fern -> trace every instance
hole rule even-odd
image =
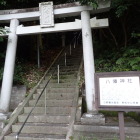
[[[124,53],[123,55],[124,57],[129,56],[135,56],[139,54],[140,52],[140,50],[138,49],[127,49]]]
[[[132,70],[140,70],[140,66],[138,65],[133,65],[132,68]]]
[[[130,64],[130,66],[136,65],[137,63],[137,66],[140,62],[140,57],[136,57],[134,58],[129,60],[128,64]]]
[[[120,58],[116,61],[116,64],[120,65],[124,63],[125,59],[125,58],[122,57]]]

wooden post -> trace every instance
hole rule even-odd
[[[118,112],[119,124],[119,130],[120,136],[120,140],[125,140],[125,134],[124,121],[124,112]]]

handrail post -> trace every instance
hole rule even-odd
[[[40,68],[40,46],[38,44],[37,49],[37,56],[38,68]]]
[[[18,135],[17,134],[15,138],[17,139],[15,140],[18,140]]]
[[[76,43],[74,41],[74,50],[76,47]]]
[[[45,116],[47,113],[47,108],[46,110],[47,102],[46,104],[47,100],[46,102],[46,96],[47,92],[45,87]]]
[[[67,54],[65,52],[65,66],[67,65],[66,62],[67,64],[66,56]]]
[[[70,56],[71,54],[71,43],[70,45]]]
[[[60,72],[59,68],[60,69],[58,64],[58,75],[57,73],[58,77],[58,85],[60,83],[60,79],[59,74],[60,76]]]

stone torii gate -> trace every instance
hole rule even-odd
[[[10,33],[3,36],[8,36],[7,50],[6,55],[4,70],[2,85],[1,94],[0,108],[0,112],[4,114],[5,113],[9,111],[9,106],[10,100],[13,81],[14,68],[15,62],[17,44],[18,36],[21,35],[38,34],[43,33],[60,32],[71,31],[82,30],[83,45],[84,65],[85,77],[86,91],[87,113],[90,113],[97,114],[97,111],[95,105],[95,95],[94,78],[95,68],[94,63],[93,46],[91,28],[104,28],[108,27],[108,19],[95,19],[97,18],[90,19],[90,14],[94,14],[108,11],[109,10],[110,2],[102,1],[101,2],[96,10],[92,8],[94,7],[88,6],[82,6],[78,3],[73,3],[58,5],[53,6],[52,4],[48,4],[45,8],[44,2],[43,5],[40,4],[40,10],[39,12],[39,8],[19,9],[15,10],[0,10],[0,23],[5,23],[10,22]],[[24,22],[36,20],[39,20],[41,12],[41,8],[42,8],[47,12],[47,16],[43,15],[43,13],[42,12],[41,19],[42,20],[42,18],[47,19],[47,21],[42,22],[41,20],[41,25],[31,26],[23,27],[25,26],[19,25],[20,22]],[[53,16],[55,17],[54,18],[58,18],[72,16],[78,16],[76,15],[81,15],[81,20],[75,20],[74,22],[60,23],[52,23],[54,22]],[[46,8],[50,9],[50,12],[48,10],[44,9]],[[53,14],[50,15],[50,13],[53,13]]]

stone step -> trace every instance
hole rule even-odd
[[[29,101],[28,107],[24,107],[24,114],[19,115],[18,118],[18,123],[12,125],[12,131],[14,132],[7,136],[5,136],[5,140],[15,140],[16,133],[17,133],[25,119],[26,119],[27,115],[35,104],[36,100],[42,91],[47,81],[52,73],[53,72],[55,73],[54,74],[47,87],[46,104],[47,107],[43,107],[45,106],[45,97],[44,92],[40,99],[37,105],[28,119],[19,137],[19,140],[65,140],[71,118],[71,113],[73,102],[74,95],[77,90],[77,86],[78,84],[77,79],[77,75],[82,56],[82,48],[76,46],[76,48],[72,50],[72,55],[69,55],[69,48],[67,51],[67,64],[65,67],[65,54],[61,57],[60,61],[54,64],[41,84],[34,95],[33,94],[33,99]],[[57,72],[57,67],[59,63],[60,71],[60,82],[58,85]],[[56,70],[55,72],[53,71]]]
[[[69,75],[74,75],[71,77],[76,77],[77,75],[77,71],[75,70],[68,70],[70,71],[66,70],[59,69],[59,75],[64,77],[65,75],[65,77],[68,76],[67,78],[69,78]],[[44,78],[48,78],[46,79],[50,78],[50,77],[53,73],[53,77],[52,78],[57,76],[58,72],[57,68],[54,73],[54,71],[48,71],[50,72],[46,74],[48,75]]]
[[[77,79],[61,79],[60,78],[59,83],[76,83],[77,81]],[[58,79],[52,79],[51,78],[50,83],[58,83]]]
[[[22,133],[31,134],[29,133],[35,134],[39,134],[37,133],[42,134],[65,134],[67,133],[68,125],[69,124],[59,124],[43,123],[26,123],[21,132]],[[12,126],[12,132],[14,133],[18,132],[22,125],[22,123],[18,123],[13,125]]]
[[[59,69],[59,75],[61,76],[74,75],[71,77],[77,77],[78,72],[77,71],[79,70],[65,70]],[[58,69],[54,70],[56,71],[48,71],[50,72],[46,74],[48,75],[44,78],[48,79],[53,73],[53,77],[52,78],[57,76],[58,74]],[[69,78],[69,77],[68,76],[68,78]]]
[[[67,70],[63,69],[59,69],[59,74],[62,75],[68,75],[77,74],[78,69],[77,67],[77,70],[73,70],[71,69]],[[52,73],[55,75],[57,75],[58,71],[58,69],[54,69],[56,70],[50,70],[47,75],[49,74],[49,76],[53,74]]]
[[[56,64],[49,69],[52,71],[58,68],[58,65],[59,65],[59,68],[63,71],[70,71],[68,70],[76,71],[79,67],[79,65],[75,66],[69,66],[65,65],[67,66],[63,65],[63,66],[59,64],[58,64]]]
[[[22,133],[19,135],[19,139],[17,140],[65,140],[66,139],[66,135],[59,135],[61,134],[57,135],[53,135],[41,134],[28,134]],[[5,136],[4,140],[15,140],[16,134],[17,133],[11,133],[10,135],[6,136]]]
[[[72,79],[77,80],[77,76],[73,75],[69,76],[65,75],[59,75],[59,80],[64,81],[68,82],[66,81],[72,81]],[[51,81],[50,79],[50,83],[52,80],[57,81],[58,81],[58,76],[56,75],[57,76],[52,76]],[[42,82],[45,83],[46,83],[50,77],[51,76],[48,76],[44,78],[46,79]]]
[[[73,99],[74,97],[74,93],[50,93],[46,95],[46,99],[53,99],[62,100]],[[33,99],[37,99],[39,95],[40,94],[34,94],[33,97]],[[44,99],[45,97],[44,93],[41,97],[41,99]]]
[[[77,79],[77,74],[64,74],[66,75],[60,74],[59,77],[61,79]],[[54,74],[52,77],[52,79],[58,79],[58,74]],[[48,79],[51,77],[49,76],[44,77],[47,79]]]
[[[74,56],[69,56],[67,55],[66,57],[67,61],[72,62],[77,62],[81,60],[82,56],[80,55],[75,56],[77,55]],[[63,56],[60,61],[62,62],[65,61],[65,56]]]
[[[71,56],[69,50],[67,54],[68,55],[66,55],[68,59],[73,59],[71,60],[75,59],[79,59],[83,56],[82,55],[81,53],[83,52],[78,50],[78,54],[77,51],[76,53],[74,49],[74,52],[71,53]],[[65,56],[64,54],[63,57]]]
[[[68,60],[70,61],[66,60],[66,66],[72,66],[79,65],[80,64],[80,60],[78,61],[72,61]],[[65,60],[58,63],[61,67],[62,66],[64,65],[65,66]]]
[[[71,56],[70,54],[70,50],[67,50],[66,55],[69,59],[70,59],[74,58],[72,59],[76,58],[74,59],[82,57],[82,52],[83,54],[82,50],[75,50],[71,51]],[[65,53],[62,57],[62,58],[65,57]]]
[[[111,132],[100,132],[98,129],[98,132],[86,132],[86,130],[82,132],[76,131],[75,131],[73,136],[74,140],[82,140],[80,139],[89,140],[95,140],[93,139],[98,140],[118,140],[120,139],[120,135],[119,133]],[[140,134],[132,134],[131,132],[129,133],[125,133],[125,140],[140,140]],[[111,125],[110,127],[112,127]]]
[[[68,99],[70,100],[58,100],[54,99],[52,100],[46,100],[46,106],[49,107],[68,107],[72,106],[73,102],[73,100]],[[45,100],[39,100],[36,106],[39,107],[44,107],[45,105]],[[30,100],[29,102],[29,106],[34,106],[34,105],[36,102],[36,100]]]
[[[70,54],[70,50],[68,48],[67,52],[66,52],[62,55],[61,59],[65,58],[65,56],[70,59],[76,59],[82,57],[82,51],[80,50],[72,50],[71,52],[71,56]],[[77,51],[78,51],[78,52],[77,53]],[[66,53],[66,54],[65,55],[65,53]]]
[[[60,84],[56,83],[49,83],[48,86],[48,88],[55,87],[55,88],[58,87],[56,88],[66,87],[64,88],[74,87],[74,88],[79,85],[75,83],[58,83]],[[40,88],[44,88],[44,87],[46,83],[46,80],[44,83],[40,84],[39,88],[40,86]]]
[[[69,72],[71,73],[65,72],[61,72],[60,70],[59,77],[61,79],[77,79],[77,73],[78,75],[77,71],[75,72]],[[46,77],[45,76],[45,80],[51,79],[50,78],[50,76],[52,80],[58,79],[58,72],[57,71],[54,73],[48,73]],[[52,76],[52,74],[53,74],[53,75]]]
[[[74,88],[75,87],[63,88],[58,87],[60,88],[55,87],[57,88],[52,87],[54,88],[47,88],[46,91],[48,93],[70,93],[75,92],[77,88],[76,87]],[[43,91],[43,87],[42,89],[37,89],[37,93],[39,94]]]
[[[28,122],[32,123],[30,122],[37,123],[44,123],[42,122],[47,123],[63,123],[68,124],[70,120],[70,116],[68,115],[55,116],[46,114],[47,115],[34,114],[36,115],[32,114],[28,119],[27,122]],[[18,122],[24,122],[28,114],[21,114],[23,115],[19,115],[18,118]]]
[[[93,132],[92,133],[90,132],[75,132],[73,138],[74,136],[74,140],[82,140],[80,139],[89,140],[95,140],[93,139],[98,140],[119,140],[120,138],[119,133],[111,133],[107,132],[109,133],[105,132],[107,133],[103,132],[102,133],[98,132],[95,132],[97,133]],[[125,139],[128,140],[140,140],[140,135],[136,134],[132,134],[128,133],[130,134],[125,134]]]
[[[67,57],[66,59],[66,63],[69,64],[77,64],[81,62],[81,57],[75,58],[71,59],[73,58]],[[65,59],[63,59],[65,58],[61,59],[60,63],[59,61],[58,64],[63,64],[64,63],[65,65]]]
[[[66,58],[71,59],[78,59],[82,57],[82,51],[77,50],[79,51],[77,52],[72,52],[70,56],[70,52],[69,49],[67,53],[66,51]],[[60,60],[63,60],[65,58],[65,54],[63,54]]]
[[[46,107],[46,113],[52,115],[69,115],[71,112],[71,107]],[[33,111],[34,115],[35,113],[39,114],[37,113],[44,114],[45,112],[45,108],[43,107],[35,107],[35,109]],[[29,113],[31,111],[32,107],[24,107],[24,113]]]
[[[77,83],[77,78],[73,79],[75,78],[71,79],[59,79],[59,84],[61,84],[68,83],[66,84],[71,83]],[[58,84],[58,78],[56,79],[50,79],[49,83],[47,84],[54,84],[52,83]],[[50,77],[47,77],[46,79],[42,81],[42,84],[46,84],[48,81]]]
[[[80,61],[80,58],[76,59],[78,60],[66,59],[66,64],[71,64],[66,66],[72,66],[72,63],[74,65],[78,65],[76,64],[80,63],[81,59]],[[63,65],[64,64],[65,66],[65,58],[62,58],[62,59],[56,62],[53,66],[58,65]]]
[[[70,63],[77,63],[81,61],[81,56],[79,56],[76,58],[77,57],[73,57],[69,56],[71,57],[67,56],[66,59],[67,62]],[[61,58],[61,60],[57,63],[65,62],[65,57]]]
[[[75,63],[76,64],[71,63],[67,64],[66,62],[66,66],[65,63],[63,63],[58,65],[60,65],[60,67],[65,67],[65,66],[69,67],[73,68],[71,67],[79,67],[80,62],[79,64]]]
[[[63,65],[61,65],[57,64],[53,66],[52,66],[50,70],[55,71],[53,70],[57,69],[57,66],[59,65],[60,69],[63,70],[77,70],[79,67],[79,65],[71,66],[65,65],[67,66]]]

